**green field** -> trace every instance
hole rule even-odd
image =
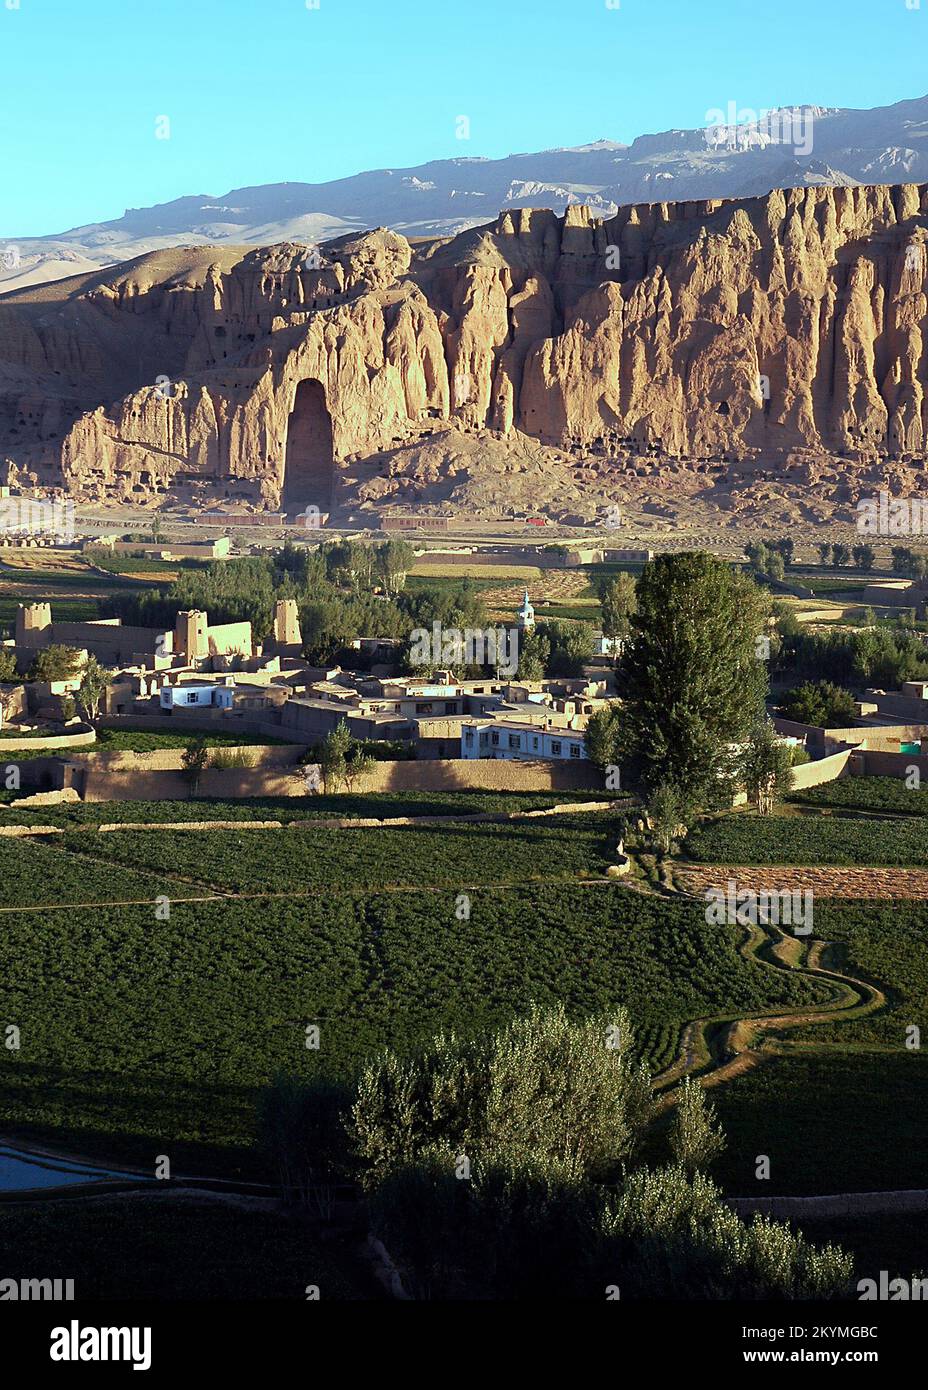
[[[792,795],[789,800],[797,804],[819,808],[849,809],[875,813],[888,812],[921,816],[928,815],[928,788],[909,789],[904,780],[887,777],[845,777]]]
[[[477,814],[506,814],[549,809],[553,806],[611,799],[612,794],[600,792],[508,793],[484,792],[423,792],[315,794],[303,797],[260,797],[231,800],[199,797],[181,801],[112,801],[65,804],[0,811],[1,823],[38,824],[60,826],[90,826],[130,822],[164,824],[186,821],[233,821],[276,820],[284,823],[311,818],[376,819],[427,816],[457,816]],[[0,803],[17,799],[23,793],[0,791]],[[17,753],[17,762],[27,755]]]
[[[101,604],[96,599],[72,598],[56,598],[52,600],[55,619],[59,621],[80,622],[93,621],[101,617]],[[8,635],[12,635],[18,609],[25,596],[17,598],[0,597],[0,627],[4,628]],[[36,595],[29,595],[29,601],[35,601]]]
[[[0,1022],[21,1028],[21,1051],[7,1053],[0,1075],[0,1130],[86,1153],[145,1165],[166,1148],[189,1170],[264,1175],[253,1149],[255,1091],[280,1068],[301,1074],[319,1064],[346,1077],[385,1045],[407,1052],[444,1028],[467,1034],[494,1026],[536,1002],[563,1000],[577,1017],[627,1004],[636,1027],[640,1050],[655,1068],[672,1060],[682,1023],[693,1016],[811,1005],[823,995],[820,985],[741,956],[741,929],[709,927],[700,909],[612,887],[550,886],[472,892],[470,920],[457,918],[455,891],[368,895],[354,898],[173,904],[169,920],[157,920],[152,906],[8,914],[0,934]],[[322,1029],[320,1051],[307,1050],[304,1028],[313,1021]]]
[[[220,731],[199,731],[180,732],[160,731],[152,732],[102,728],[97,731],[96,749],[105,750],[119,750],[143,753],[167,748],[172,749],[186,748],[192,740],[200,738],[210,747],[264,746],[288,744],[289,740]]]
[[[830,1024],[797,1031],[790,1036],[819,1044],[849,1046],[865,1043],[898,1050],[906,1046],[907,1029],[913,1025],[920,1029],[922,1047],[928,1054],[928,903],[912,901],[892,903],[831,901],[815,905],[815,935],[831,944],[825,963],[886,986],[887,1009],[844,1024]]]
[[[306,1076],[320,1068],[347,1081],[384,1046],[408,1054],[442,1030],[484,1033],[536,1003],[563,1001],[576,1017],[628,1007],[639,1053],[657,1073],[677,1059],[686,1022],[816,1009],[836,997],[832,983],[777,966],[769,950],[745,958],[743,928],[707,925],[702,905],[601,882],[624,824],[622,811],[521,821],[389,828],[88,832],[101,821],[467,814],[546,808],[567,795],[434,792],[225,802],[103,803],[0,812],[5,817],[61,824],[67,833],[42,840],[0,839],[0,907],[23,909],[0,913],[0,1028],[16,1023],[22,1042],[0,1069],[0,1133],[146,1169],[166,1151],[180,1171],[273,1181],[256,1140],[255,1104],[261,1088],[280,1070]],[[885,991],[887,1006],[864,1016],[784,1031],[758,1066],[711,1089],[729,1144],[712,1172],[731,1194],[804,1193],[928,1186],[928,1114],[917,1100],[928,1078],[928,903],[815,902],[815,937],[828,942],[823,965],[875,982]],[[694,829],[686,850],[707,863],[927,863],[919,819],[814,814],[729,814]],[[870,780],[862,791],[877,800],[900,786]],[[760,1153],[772,1159],[768,1186],[753,1177]],[[906,1028],[920,1027],[925,1048],[906,1049]],[[228,1261],[216,1278],[223,1287],[240,1287]],[[309,1023],[320,1027],[320,1050],[305,1046]],[[823,788],[856,791],[863,778]]]
[[[916,821],[806,815],[776,815],[767,817],[738,813],[700,824],[689,834],[684,844],[684,856],[699,862],[729,864],[881,866],[928,866],[928,846],[923,827]]]
[[[229,1208],[215,1202],[194,1204],[164,1196],[146,1199],[97,1198],[91,1203],[68,1201],[0,1204],[0,1241],[9,1278],[33,1277],[38,1270],[73,1278],[76,1300],[113,1300],[134,1299],[193,1300],[270,1298],[305,1302],[307,1285],[316,1284],[322,1301],[381,1297],[383,1293],[357,1255],[358,1236],[348,1233],[334,1241],[320,1239],[318,1228],[289,1214]]]
[[[920,1100],[928,1086],[928,1053],[900,1052],[862,1055],[829,1052],[822,1055],[789,1055],[772,1060],[712,1091],[729,1146],[711,1170],[728,1192],[742,1196],[762,1196],[779,1193],[812,1194],[928,1188],[928,1109]],[[755,1177],[757,1155],[768,1155],[772,1168],[769,1182]]]
[[[592,815],[581,818],[562,817],[525,826],[517,823],[332,830],[299,827],[238,832],[224,829],[192,833],[164,831],[119,831],[93,837],[73,831],[63,837],[63,850],[159,874],[167,892],[173,883],[237,892],[301,893],[325,888],[333,892],[356,892],[378,887],[443,886],[561,880],[604,876],[618,832],[614,818]]]

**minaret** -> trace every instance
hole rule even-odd
[[[535,620],[534,609],[530,601],[527,588],[526,587],[522,605],[518,613],[517,621],[518,627],[521,631],[531,631],[535,625]]]

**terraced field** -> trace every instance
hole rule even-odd
[[[537,1001],[563,1000],[579,1016],[627,1003],[639,1029],[639,1050],[655,1068],[673,1058],[686,1019],[707,1015],[739,1016],[769,1007],[809,1011],[828,1001],[830,988],[742,955],[742,930],[710,928],[699,910],[609,884],[548,885],[472,892],[469,920],[459,919],[455,891],[174,903],[167,920],[158,920],[152,905],[9,914],[0,937],[0,1022],[18,1025],[23,1043],[0,1070],[0,1129],[85,1153],[146,1163],[169,1141],[178,1163],[235,1174],[261,1172],[261,1157],[252,1151],[255,1090],[281,1068],[301,1074],[319,1064],[344,1076],[386,1044],[405,1052],[444,1028],[469,1032],[493,1026]],[[321,1026],[321,1051],[307,1050],[305,1029],[310,1021]],[[55,895],[76,897],[77,884],[56,883]],[[79,876],[85,863],[57,851]]]
[[[107,805],[56,809],[68,833],[45,841],[0,840],[0,905],[18,910],[0,915],[0,1023],[16,1022],[23,1043],[0,1070],[0,1129],[81,1152],[146,1164],[169,1141],[177,1162],[199,1171],[264,1177],[261,1156],[253,1147],[255,1095],[276,1070],[324,1069],[345,1078],[380,1047],[413,1050],[441,1029],[485,1030],[538,1002],[564,1001],[578,1016],[626,1005],[636,1026],[637,1051],[657,1074],[658,1107],[669,1107],[686,1072],[710,1085],[730,1140],[717,1173],[731,1192],[757,1196],[756,1156],[768,1153],[774,1166],[767,1192],[824,1192],[922,1184],[924,1137],[910,1110],[924,1080],[924,1054],[905,1047],[910,1027],[928,1028],[928,903],[831,903],[816,897],[814,937],[801,940],[770,929],[707,925],[703,901],[639,871],[629,886],[602,880],[623,821],[615,814],[396,829],[313,829],[106,832],[81,831],[79,816],[120,818]],[[804,844],[813,866],[855,849],[854,831],[877,827],[881,855],[892,831],[897,864],[916,854],[918,821],[790,814],[766,819],[738,813],[706,825],[689,837],[707,863],[762,864]],[[320,1051],[306,1048],[306,1024],[320,1026]],[[160,894],[172,899],[166,920],[154,912]],[[443,802],[437,794],[418,803],[433,811]],[[177,803],[185,817],[204,803]],[[467,888],[470,914],[457,909]],[[370,815],[370,797],[355,806]]]
[[[928,839],[917,820],[786,814],[764,817],[741,812],[704,823],[691,832],[684,845],[684,856],[698,862],[723,864],[818,865],[877,865],[922,867],[928,865]]]
[[[171,885],[198,885],[205,890],[241,893],[306,893],[324,888],[333,893],[357,892],[381,887],[456,886],[603,877],[614,858],[614,843],[620,831],[613,817],[593,815],[524,824],[460,824],[393,829],[320,829],[288,827],[276,830],[179,832],[165,831],[117,831],[94,837],[71,831],[62,838],[62,851],[141,869],[161,877],[164,892],[172,892]]]
[[[484,813],[503,814],[549,809],[553,805],[603,801],[603,792],[505,793],[472,791],[436,792],[425,791],[354,795],[346,793],[300,797],[261,797],[232,800],[198,798],[181,801],[107,801],[20,808],[0,806],[0,824],[73,826],[126,823],[165,824],[194,821],[277,821],[284,823],[322,817],[377,819],[428,816],[458,816]],[[8,801],[20,798],[20,792],[0,792]]]
[[[886,777],[846,777],[792,795],[791,801],[800,805],[818,808],[848,809],[877,814],[889,812],[894,814],[922,816],[928,815],[928,788],[909,789],[904,780]]]

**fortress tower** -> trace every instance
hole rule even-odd
[[[17,609],[15,638],[18,645],[35,645],[34,641],[30,643],[25,634],[36,633],[51,627],[51,607],[49,602],[20,605]]]
[[[275,604],[273,634],[278,650],[289,648],[302,649],[302,637],[299,621],[297,600],[291,598],[277,600]]]
[[[175,623],[174,646],[176,653],[183,654],[188,664],[206,658],[209,654],[209,648],[207,630],[207,614],[199,610],[191,610],[177,612]]]

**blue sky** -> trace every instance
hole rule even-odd
[[[712,108],[762,108],[811,101],[826,105],[866,107],[928,94],[928,0],[848,0],[623,0],[613,9],[609,0],[321,0],[314,10],[304,0],[0,0],[0,236],[47,234],[187,194],[220,193],[252,183],[326,180],[377,167],[399,167],[466,154],[492,157],[607,137],[622,140],[670,126],[701,126]],[[470,142],[455,139],[455,119],[470,117]],[[156,117],[169,116],[171,139],[155,139]]]

